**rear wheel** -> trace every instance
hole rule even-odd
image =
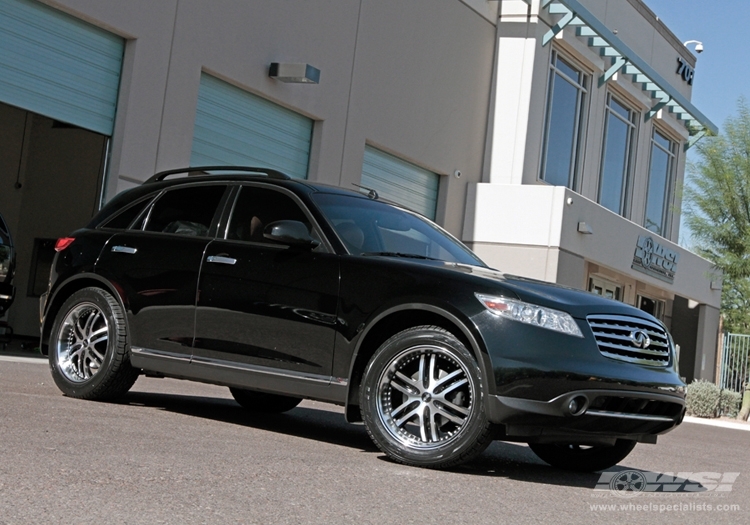
[[[125,394],[132,387],[140,372],[131,366],[127,349],[127,337],[124,312],[118,301],[104,289],[92,287],[77,291],[67,299],[58,312],[51,331],[49,359],[52,376],[59,389],[67,396],[96,400],[110,400]]]
[[[302,399],[300,398],[286,396],[242,389],[230,387],[230,392],[234,398],[242,407],[251,412],[258,413],[281,413],[289,411],[298,406]]]
[[[562,469],[583,472],[590,472],[602,470],[615,465],[625,458],[635,447],[636,442],[631,440],[618,439],[613,446],[587,446],[560,443],[548,444],[529,444],[530,448],[539,458],[553,466]]]
[[[376,352],[366,368],[360,394],[360,407],[367,430],[376,445],[392,459],[405,464],[433,468],[446,468],[468,461],[482,452],[492,440],[491,426],[486,417],[484,405],[484,393],[480,370],[472,355],[452,333],[435,326],[421,326],[402,331],[385,342]]]

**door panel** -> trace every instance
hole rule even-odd
[[[253,243],[230,241],[214,241],[208,246],[201,273],[196,320],[195,360],[214,359],[295,371],[330,377],[336,320],[336,309],[338,285],[338,256]]]
[[[322,249],[294,248],[265,238],[263,234],[268,226],[278,220],[300,221],[312,230],[312,222],[298,201],[292,195],[260,185],[244,185],[239,193],[226,232],[227,240],[214,240],[207,248],[201,271],[196,316],[196,334],[193,363],[211,363],[223,366],[234,365],[242,369],[284,370],[294,376],[329,381],[333,354],[339,275],[339,257]]]
[[[164,352],[189,359],[194,331],[195,304],[198,274],[205,247],[210,241],[205,238],[182,237],[144,232],[127,232],[117,234],[108,242],[97,264],[104,276],[120,289],[126,301],[131,346]]]
[[[223,212],[223,205],[230,191],[225,184],[201,184],[174,187],[160,195],[147,211],[144,221],[136,229],[116,234],[107,244],[97,264],[97,270],[121,290],[128,315],[131,347],[157,352],[163,357],[190,359],[194,334],[195,306],[199,271],[205,249],[216,231],[218,218]]]

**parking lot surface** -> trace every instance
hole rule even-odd
[[[322,524],[499,523],[570,523],[585,524],[649,522],[692,524],[747,524],[750,507],[750,432],[686,422],[654,445],[638,445],[632,454],[608,474],[577,474],[554,469],[537,459],[525,445],[496,442],[475,461],[451,471],[436,471],[407,467],[392,462],[373,446],[363,426],[346,424],[341,407],[306,401],[287,414],[260,417],[247,414],[231,397],[226,388],[169,379],[139,378],[131,392],[120,403],[99,403],[66,398],[54,386],[44,359],[0,358],[0,524],[51,523],[118,523],[141,524],[172,523]],[[641,482],[624,492],[622,482]]]

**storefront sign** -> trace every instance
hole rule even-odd
[[[689,65],[681,56],[677,58],[678,65],[676,73],[681,76],[684,81],[689,85],[692,85],[695,73],[694,68]]]
[[[654,241],[652,237],[648,236],[639,236],[631,268],[671,284],[673,283],[676,271],[679,254],[674,251],[669,249]]]

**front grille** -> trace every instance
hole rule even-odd
[[[589,315],[587,319],[595,337],[600,351],[606,357],[634,363],[656,366],[665,366],[669,364],[671,350],[667,333],[660,325],[641,318],[625,316],[599,315]]]

